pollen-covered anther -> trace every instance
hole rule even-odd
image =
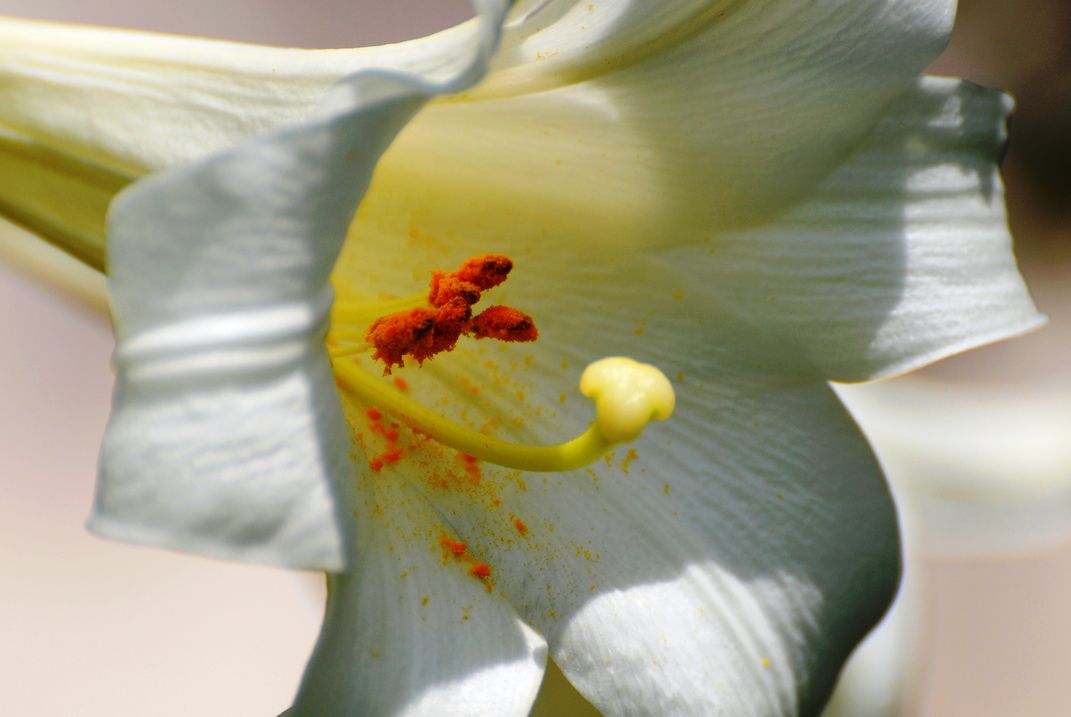
[[[480,300],[481,290],[476,284],[460,279],[456,275],[438,271],[434,271],[432,277],[428,297],[429,304],[434,307],[439,307],[455,299],[461,299],[470,306]]]
[[[507,306],[492,306],[473,318],[471,322],[470,331],[476,339],[490,338],[510,342],[528,342],[535,341],[538,337],[538,331],[532,318],[526,314]]]
[[[505,281],[513,267],[513,262],[508,257],[501,255],[488,254],[467,259],[454,276],[463,281],[476,285],[482,292],[497,286]]]
[[[403,356],[414,355],[429,338],[435,325],[436,311],[422,307],[412,309],[388,315],[378,319],[370,326],[366,338],[374,348],[373,359],[384,361],[386,373],[390,373],[392,366],[404,366]]]
[[[531,317],[510,307],[494,306],[482,312],[474,320],[471,307],[481,298],[482,292],[501,284],[512,270],[513,264],[509,257],[488,254],[469,259],[454,273],[433,271],[427,297],[428,307],[411,308],[375,319],[364,338],[374,349],[373,358],[384,362],[386,375],[395,366],[404,366],[404,357],[411,357],[421,364],[436,354],[452,350],[462,335],[516,342],[534,341],[539,334]]]

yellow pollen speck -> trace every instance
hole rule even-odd
[[[674,291],[671,296],[675,300],[679,301],[683,299],[684,295],[684,291],[679,289]]]
[[[564,358],[563,357],[561,364],[561,369],[566,369],[570,366],[569,365],[568,359]]]
[[[559,397],[559,402],[564,404],[566,402],[567,398],[566,394],[562,393]]]
[[[769,659],[767,658],[763,658],[765,659],[762,659],[761,663],[764,668],[768,668],[771,664]]]
[[[683,382],[683,372],[678,372],[676,376],[676,380],[679,382]]]
[[[561,159],[556,159],[555,162],[555,166],[561,166],[562,162],[561,163]]]
[[[663,489],[664,493],[667,495],[671,494],[670,493],[670,485],[669,483],[665,483]]]
[[[423,606],[427,606],[429,602],[429,598],[430,599],[428,595],[426,595],[422,598],[421,605]]]

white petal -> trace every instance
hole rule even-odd
[[[314,120],[134,186],[114,202],[110,221],[111,289],[118,342],[115,358],[118,374],[115,408],[102,449],[101,474],[91,529],[108,536],[211,554],[293,566],[337,570],[343,567],[353,468],[349,458],[350,441],[322,342],[331,297],[328,277],[354,211],[381,152],[431,94],[461,90],[479,78],[496,41],[505,3],[480,2],[481,24],[469,26],[471,45],[459,55],[448,45],[440,65],[454,69],[454,76],[419,78],[385,72],[360,74],[337,86]]]
[[[436,104],[406,131],[384,159],[380,186],[388,193],[403,181],[451,179],[434,197],[462,212],[478,194],[483,214],[513,211],[515,223],[531,222],[531,233],[601,242],[610,247],[695,243],[729,228],[767,220],[807,193],[868,134],[888,103],[909,86],[919,71],[936,55],[951,22],[951,2],[852,2],[593,2],[552,3],[511,31],[495,72],[466,96]]]
[[[587,698],[608,714],[812,714],[827,698],[840,664],[883,611],[894,591],[898,566],[895,515],[887,490],[866,444],[825,383],[783,345],[714,310],[692,311],[671,297],[654,268],[635,275],[620,261],[598,282],[591,276],[560,293],[551,276],[547,298],[540,307],[542,338],[534,345],[515,350],[465,349],[406,373],[414,394],[478,427],[490,417],[503,434],[537,443],[566,438],[590,419],[591,410],[564,381],[580,370],[583,355],[630,353],[674,375],[680,370],[675,416],[649,429],[630,455],[626,446],[588,470],[562,475],[519,474],[485,467],[478,487],[441,487],[421,476],[432,462],[402,463],[389,479],[421,483],[440,512],[498,571],[497,587],[547,639],[556,662]],[[631,295],[653,316],[639,338],[618,299]],[[462,401],[466,385],[480,387],[478,395]],[[438,375],[441,394],[426,379]],[[522,264],[509,281],[521,280]]]
[[[557,532],[580,536],[582,544],[602,546],[594,565],[582,560],[560,560],[561,575],[597,585],[589,599],[572,601],[564,592],[552,596],[560,619],[533,622],[545,629],[556,660],[581,691],[608,714],[811,714],[823,703],[847,654],[880,616],[894,590],[898,567],[895,519],[885,485],[862,440],[823,384],[776,385],[768,379],[750,384],[736,375],[721,375],[716,386],[682,385],[681,425],[672,430],[672,445],[661,449],[640,442],[629,476],[604,475],[594,492],[587,483],[588,501],[572,495],[557,502]],[[643,672],[641,680],[621,680],[620,674]]]
[[[520,716],[528,714],[542,679],[546,656],[546,643],[519,619],[507,601],[467,571],[470,565],[440,545],[441,537],[455,534],[419,495],[414,495],[412,483],[372,480],[375,495],[357,513],[360,533],[350,572],[329,578],[329,601],[319,642],[309,664],[292,714],[296,717],[334,717],[395,715],[409,717],[469,717],[473,715]]]
[[[544,3],[533,16],[512,26],[495,73],[478,89],[430,108],[389,154],[380,173],[384,194],[417,172],[439,186],[437,198],[463,212],[475,194],[482,197],[481,217],[491,208],[542,208],[530,221],[533,233],[637,245],[694,243],[730,227],[763,221],[810,191],[869,131],[885,107],[936,54],[951,24],[952,3],[874,0],[826,3],[603,2]],[[338,76],[371,65],[425,70],[442,47],[462,42],[465,26],[417,43],[355,51],[295,51],[137,34],[35,25],[11,20],[4,37],[9,59],[0,62],[0,82],[6,71],[13,96],[0,111],[0,123],[19,133],[19,142],[44,144],[75,160],[103,165],[127,175],[195,156],[244,136],[306,117],[315,98]],[[54,223],[66,213],[51,206],[44,214]],[[93,217],[75,216],[73,224],[92,223]]]
[[[901,717],[920,679],[929,670],[929,656],[926,650],[926,572],[923,558],[925,537],[914,498],[892,479],[890,485],[897,510],[901,532],[902,574],[896,597],[881,621],[856,648],[843,668],[829,702],[822,713],[822,717]],[[833,386],[839,397],[844,400],[843,386]],[[872,435],[863,425],[864,433],[872,443]],[[859,416],[851,409],[854,419]]]
[[[69,298],[77,300],[81,307],[89,309],[100,320],[107,321],[108,301],[105,277],[57,248],[41,241],[24,230],[0,220],[0,261],[17,269],[21,274],[32,277]]]
[[[191,160],[225,148],[246,137],[306,119],[328,90],[343,77],[364,70],[387,70],[423,76],[439,82],[455,74],[472,39],[472,23],[431,36],[399,44],[349,50],[299,50],[145,32],[52,23],[0,17],[0,84],[5,100],[0,110],[0,124],[42,143],[129,176]]]
[[[739,315],[786,336],[811,360],[836,380],[862,380],[906,371],[959,351],[1026,331],[1042,323],[1017,270],[1006,223],[1002,185],[995,165],[1004,140],[1004,122],[1011,104],[1005,95],[956,80],[923,77],[914,89],[894,104],[865,144],[806,200],[767,225],[714,239],[710,261],[699,247],[680,251],[671,257],[675,263],[707,278],[710,294]]]
[[[870,67],[866,70],[915,74],[948,37],[956,4],[947,0],[922,3],[912,0],[845,2],[803,5],[785,0],[766,0],[762,2],[718,2],[714,0],[666,0],[654,4],[643,0],[527,0],[517,3],[514,22],[507,26],[491,86],[480,89],[481,94],[518,81],[527,85],[551,81],[558,85],[575,82],[577,77],[611,73],[705,34],[718,36],[720,48],[709,50],[722,59],[742,54],[730,67],[733,71],[778,47],[783,50],[766,58],[774,61],[763,66],[764,73],[777,75],[785,64],[801,69],[810,61],[844,62],[843,74],[865,74],[864,68],[849,68],[845,58],[858,50],[878,51],[878,46],[896,49],[888,53],[882,67]],[[709,79],[723,82],[720,72]]]
[[[406,72],[440,83],[458,73],[475,26],[470,23],[436,35],[396,45],[350,50],[299,50],[141,32],[0,18],[0,172],[4,189],[0,212],[99,268],[103,268],[104,218],[107,204],[118,191],[144,173],[199,158],[251,136],[305,120],[336,81],[361,70]]]

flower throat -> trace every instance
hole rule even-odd
[[[675,398],[671,384],[657,368],[620,357],[603,359],[588,366],[581,377],[580,391],[596,403],[595,421],[582,435],[557,445],[533,446],[499,440],[446,419],[358,365],[356,355],[371,352],[372,359],[383,363],[385,376],[410,358],[420,365],[437,354],[453,350],[462,337],[527,343],[539,338],[533,318],[511,306],[495,305],[474,314],[473,307],[481,300],[483,293],[502,284],[513,269],[513,262],[506,256],[488,254],[467,259],[456,272],[433,271],[428,294],[376,302],[335,302],[327,344],[339,388],[374,410],[389,412],[415,431],[470,456],[509,468],[533,471],[562,471],[580,468],[597,460],[615,444],[634,440],[651,420],[664,420],[672,414]]]

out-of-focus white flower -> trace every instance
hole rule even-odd
[[[832,714],[853,715],[865,707],[873,714],[899,715],[904,696],[919,673],[923,639],[921,559],[930,558],[964,558],[1025,553],[1055,544],[1071,533],[1071,446],[1066,438],[1071,434],[1071,387],[1060,376],[1024,386],[981,384],[969,381],[949,382],[927,377],[905,377],[871,385],[837,386],[837,392],[867,434],[892,485],[904,523],[905,569],[900,594],[884,620],[855,652],[838,686]]]
[[[572,684],[607,714],[812,714],[824,703],[845,655],[882,613],[895,588],[898,560],[893,506],[869,450],[825,382],[886,377],[975,344],[1027,330],[1039,321],[1011,258],[994,158],[1000,148],[1007,98],[958,81],[915,77],[938,49],[951,23],[951,3],[875,2],[539,2],[516,8],[492,62],[505,3],[476,2],[480,20],[417,42],[359,51],[304,52],[9,21],[0,53],[0,209],[93,265],[105,266],[104,212],[114,193],[144,172],[195,160],[137,184],[112,204],[106,257],[117,335],[118,385],[92,527],[104,535],[209,554],[332,571],[326,624],[294,709],[297,714],[520,714],[529,709],[548,649]],[[486,252],[511,256],[519,270],[499,297],[533,314],[541,339],[523,348],[468,342],[424,365],[397,370],[397,387],[367,374],[373,363],[339,349],[424,290],[428,272]],[[677,403],[672,421],[583,470],[537,473],[515,469],[526,449],[496,448],[477,464],[457,451],[477,430],[505,440],[544,445],[586,428],[592,412],[569,388],[591,358],[630,355],[674,376]],[[323,339],[329,322],[335,356],[330,361]]]

